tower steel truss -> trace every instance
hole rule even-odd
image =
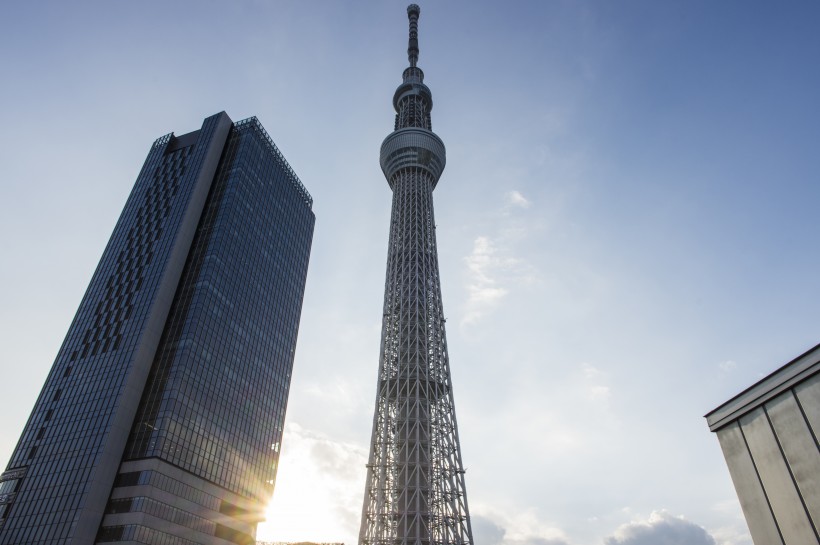
[[[445,165],[445,148],[441,139],[432,132],[430,112],[433,104],[430,90],[423,82],[424,74],[416,65],[419,53],[417,32],[420,9],[415,3],[407,8],[410,30],[408,53],[410,65],[403,73],[403,81],[394,94],[395,130],[382,143],[380,158],[381,167],[393,192],[376,403],[359,540],[361,545],[469,545],[473,543],[454,405],[448,357],[437,254],[432,194]]]

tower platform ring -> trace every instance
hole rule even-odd
[[[429,88],[419,79],[423,79],[423,74],[420,69],[414,68],[408,68],[405,72],[406,81],[397,87],[393,97],[393,105],[395,110],[399,112],[399,103],[404,97],[413,95],[420,96],[427,104],[427,111],[431,113],[433,106],[432,94]],[[412,71],[415,69],[418,73]]]
[[[443,141],[431,131],[421,128],[409,127],[395,131],[386,137],[381,146],[380,159],[381,168],[389,183],[395,173],[403,168],[418,168],[428,171],[433,177],[433,184],[435,188],[446,163],[446,151]]]

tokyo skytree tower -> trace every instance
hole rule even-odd
[[[473,541],[456,420],[448,358],[437,254],[432,194],[445,165],[445,148],[442,140],[431,131],[432,94],[423,82],[424,74],[417,66],[419,6],[412,4],[407,9],[409,20],[409,67],[404,70],[403,81],[394,94],[393,103],[396,113],[394,130],[381,145],[380,164],[393,193],[376,403],[359,539],[360,545],[471,545]]]

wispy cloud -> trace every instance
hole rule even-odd
[[[582,370],[585,381],[585,388],[586,397],[589,401],[603,403],[608,402],[611,394],[611,389],[609,385],[605,384],[607,378],[605,373],[590,364],[584,363],[582,366]]]
[[[514,218],[508,213],[510,208],[528,208],[532,203],[516,189],[505,194],[504,203],[500,210],[501,222],[493,227],[494,236],[481,235],[474,238],[472,252],[464,258],[467,267],[467,286],[468,296],[464,315],[460,322],[461,327],[472,325],[493,311],[509,293],[508,286],[514,283],[532,283],[537,275],[526,261],[512,255],[517,244],[528,235],[528,228],[520,219]]]
[[[474,323],[493,310],[508,293],[507,289],[498,285],[496,274],[516,264],[514,259],[503,259],[499,257],[493,241],[484,236],[479,236],[474,241],[473,248],[471,254],[465,258],[469,275],[467,308],[461,323],[463,327]]]
[[[727,373],[732,371],[737,368],[737,363],[732,360],[727,360],[717,364],[721,372]]]
[[[525,209],[531,207],[531,202],[520,192],[516,190],[513,190],[505,194],[506,200],[508,205],[523,208]]]

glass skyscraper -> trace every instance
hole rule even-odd
[[[154,142],[7,468],[0,479],[0,544],[86,544],[116,542],[174,545],[250,543],[274,484],[314,224],[313,200],[255,117],[234,124],[225,112],[206,118],[200,130],[180,136],[166,135]]]

